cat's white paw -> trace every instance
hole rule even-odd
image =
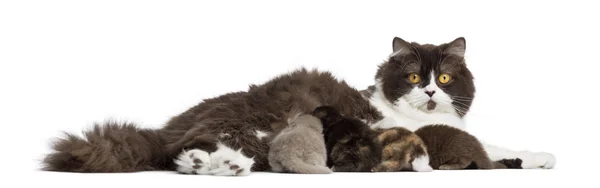
[[[555,156],[549,153],[543,152],[534,152],[532,153],[528,153],[521,158],[523,162],[522,163],[522,167],[525,169],[540,169],[538,168],[547,169],[553,169],[556,163],[556,159]]]
[[[417,172],[429,172],[433,171],[433,169],[429,164],[429,157],[428,155],[424,155],[416,158],[415,158],[411,164],[413,170]]]
[[[209,174],[211,166],[211,160],[210,155],[206,152],[202,150],[197,149],[193,149],[188,151],[183,150],[174,162],[177,166],[177,171],[181,173],[188,174],[196,174],[205,175]]]
[[[220,176],[246,176],[250,174],[252,166],[255,162],[254,157],[250,158],[243,155],[240,149],[236,151],[218,142],[217,146],[217,150],[210,155],[211,161],[211,167],[210,174]]]

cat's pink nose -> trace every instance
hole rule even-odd
[[[433,96],[434,93],[435,95],[435,91],[425,91],[426,94],[431,97]]]

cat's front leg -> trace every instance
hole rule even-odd
[[[549,153],[543,152],[520,151],[516,151],[504,148],[489,144],[483,143],[485,149],[491,160],[496,161],[504,159],[511,159],[518,158],[522,160],[522,168],[527,169],[540,169],[538,168],[547,169],[551,169],[555,167],[556,161],[555,156]]]

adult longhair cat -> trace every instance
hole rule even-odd
[[[393,51],[388,60],[380,65],[375,76],[375,84],[363,91],[354,88],[326,71],[299,69],[276,77],[262,84],[250,86],[248,90],[228,93],[214,98],[207,99],[186,111],[172,118],[161,129],[147,129],[131,123],[108,122],[96,124],[94,129],[86,132],[84,138],[69,134],[53,143],[53,152],[47,155],[43,162],[43,170],[71,172],[130,172],[150,170],[170,170],[187,169],[180,173],[197,173],[190,169],[211,166],[207,169],[201,168],[203,172],[219,171],[217,175],[248,175],[253,171],[266,171],[270,169],[267,157],[269,139],[280,131],[292,106],[297,106],[304,113],[309,113],[318,106],[329,105],[339,110],[342,114],[362,120],[374,128],[394,127],[400,125],[413,131],[421,126],[433,124],[442,124],[464,129],[463,118],[469,110],[475,91],[472,75],[466,65],[464,58],[466,43],[464,38],[458,38],[450,42],[438,45],[410,43],[396,37],[392,42]],[[523,168],[554,168],[555,157],[549,153],[517,152],[485,144],[486,151],[492,160],[521,158]],[[197,160],[187,153],[203,153],[205,160]]]

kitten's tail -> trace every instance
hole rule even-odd
[[[75,135],[66,133],[66,138],[60,139],[53,143],[53,148],[54,152],[46,156],[43,161],[43,166],[42,170],[49,171],[72,172],[131,172],[149,170],[165,170],[172,162],[164,152],[165,141],[157,130],[142,129],[138,128],[133,124],[127,123],[107,122],[103,124],[95,124],[93,129],[84,133],[84,139]]]
[[[314,165],[305,163],[305,162],[298,159],[291,159],[282,161],[281,162],[285,170],[291,173],[308,174],[328,174],[333,172],[330,169],[325,166]]]
[[[503,165],[495,162],[491,160],[490,159],[486,153],[482,152],[482,153],[475,154],[474,161],[473,161],[479,170],[480,169],[492,169],[503,168]]]

